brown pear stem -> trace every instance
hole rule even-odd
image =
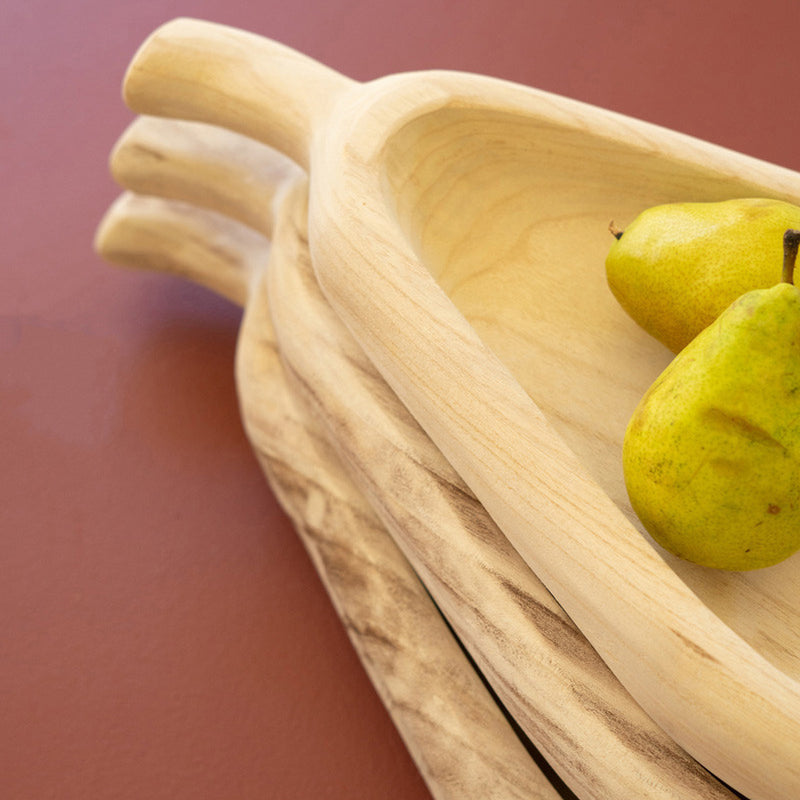
[[[614,237],[618,240],[622,237],[624,230],[616,226],[615,222],[612,220],[609,225],[609,230]]]
[[[782,281],[786,283],[793,284],[794,271],[800,242],[800,230],[790,229],[784,233],[783,242],[784,256]]]

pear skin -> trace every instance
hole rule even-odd
[[[784,281],[769,289],[750,292],[738,299],[676,356],[641,400],[628,425],[623,446],[623,467],[631,505],[652,538],[672,554],[704,566],[730,570],[749,570],[774,565],[800,549],[800,289]]]
[[[656,206],[643,212],[623,231],[611,231],[620,236],[607,253],[606,272],[609,287],[624,310],[646,331],[676,354],[720,315],[734,300],[748,291],[772,287],[779,281],[783,234],[788,229],[800,228],[800,208],[786,202],[760,198],[746,198],[714,202],[678,203]]]

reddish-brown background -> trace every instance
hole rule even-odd
[[[790,167],[800,168],[799,36],[794,2],[661,1],[511,0],[208,0],[204,2],[77,0],[3,0],[0,15],[0,715],[0,796],[5,800],[152,800],[430,797],[361,668],[300,543],[270,493],[242,433],[231,372],[239,310],[204,291],[165,277],[122,271],[104,265],[91,251],[92,230],[116,191],[105,170],[108,150],[131,117],[120,101],[120,81],[129,58],[152,28],[174,16],[189,15],[232,24],[285,42],[359,79],[434,66],[474,71],[523,82],[653,121]]]

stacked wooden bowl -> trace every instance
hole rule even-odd
[[[645,208],[661,202],[769,195],[800,204],[800,175],[656,127],[532,89],[479,76],[446,72],[404,73],[361,85],[271,40],[213,24],[180,18],[155,31],[136,55],[125,79],[125,101],[141,116],[119,140],[111,169],[125,190],[97,230],[97,248],[109,261],[174,272],[219,292],[245,307],[235,371],[247,433],[274,490],[296,524],[359,654],[435,797],[632,798],[790,800],[800,795],[800,559],[748,574],[713,571],[675,560],[649,540],[627,504],[619,454],[627,418],[671,355],[624,316],[604,283],[609,220],[624,224]]]

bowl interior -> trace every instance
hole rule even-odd
[[[707,168],[693,160],[671,158],[634,133],[624,140],[540,115],[524,115],[488,108],[455,106],[429,111],[405,124],[390,137],[383,151],[385,197],[417,256],[485,342],[505,364],[600,485],[650,542],[630,507],[622,476],[621,445],[628,419],[644,392],[673,355],[639,328],[618,306],[605,281],[604,259],[613,240],[608,228],[611,219],[623,227],[642,210],[657,203],[770,195],[767,188]],[[698,567],[661,551],[667,562],[718,616],[783,671],[800,680],[800,610],[794,600],[800,590],[800,554],[772,568],[746,573],[730,573]]]

